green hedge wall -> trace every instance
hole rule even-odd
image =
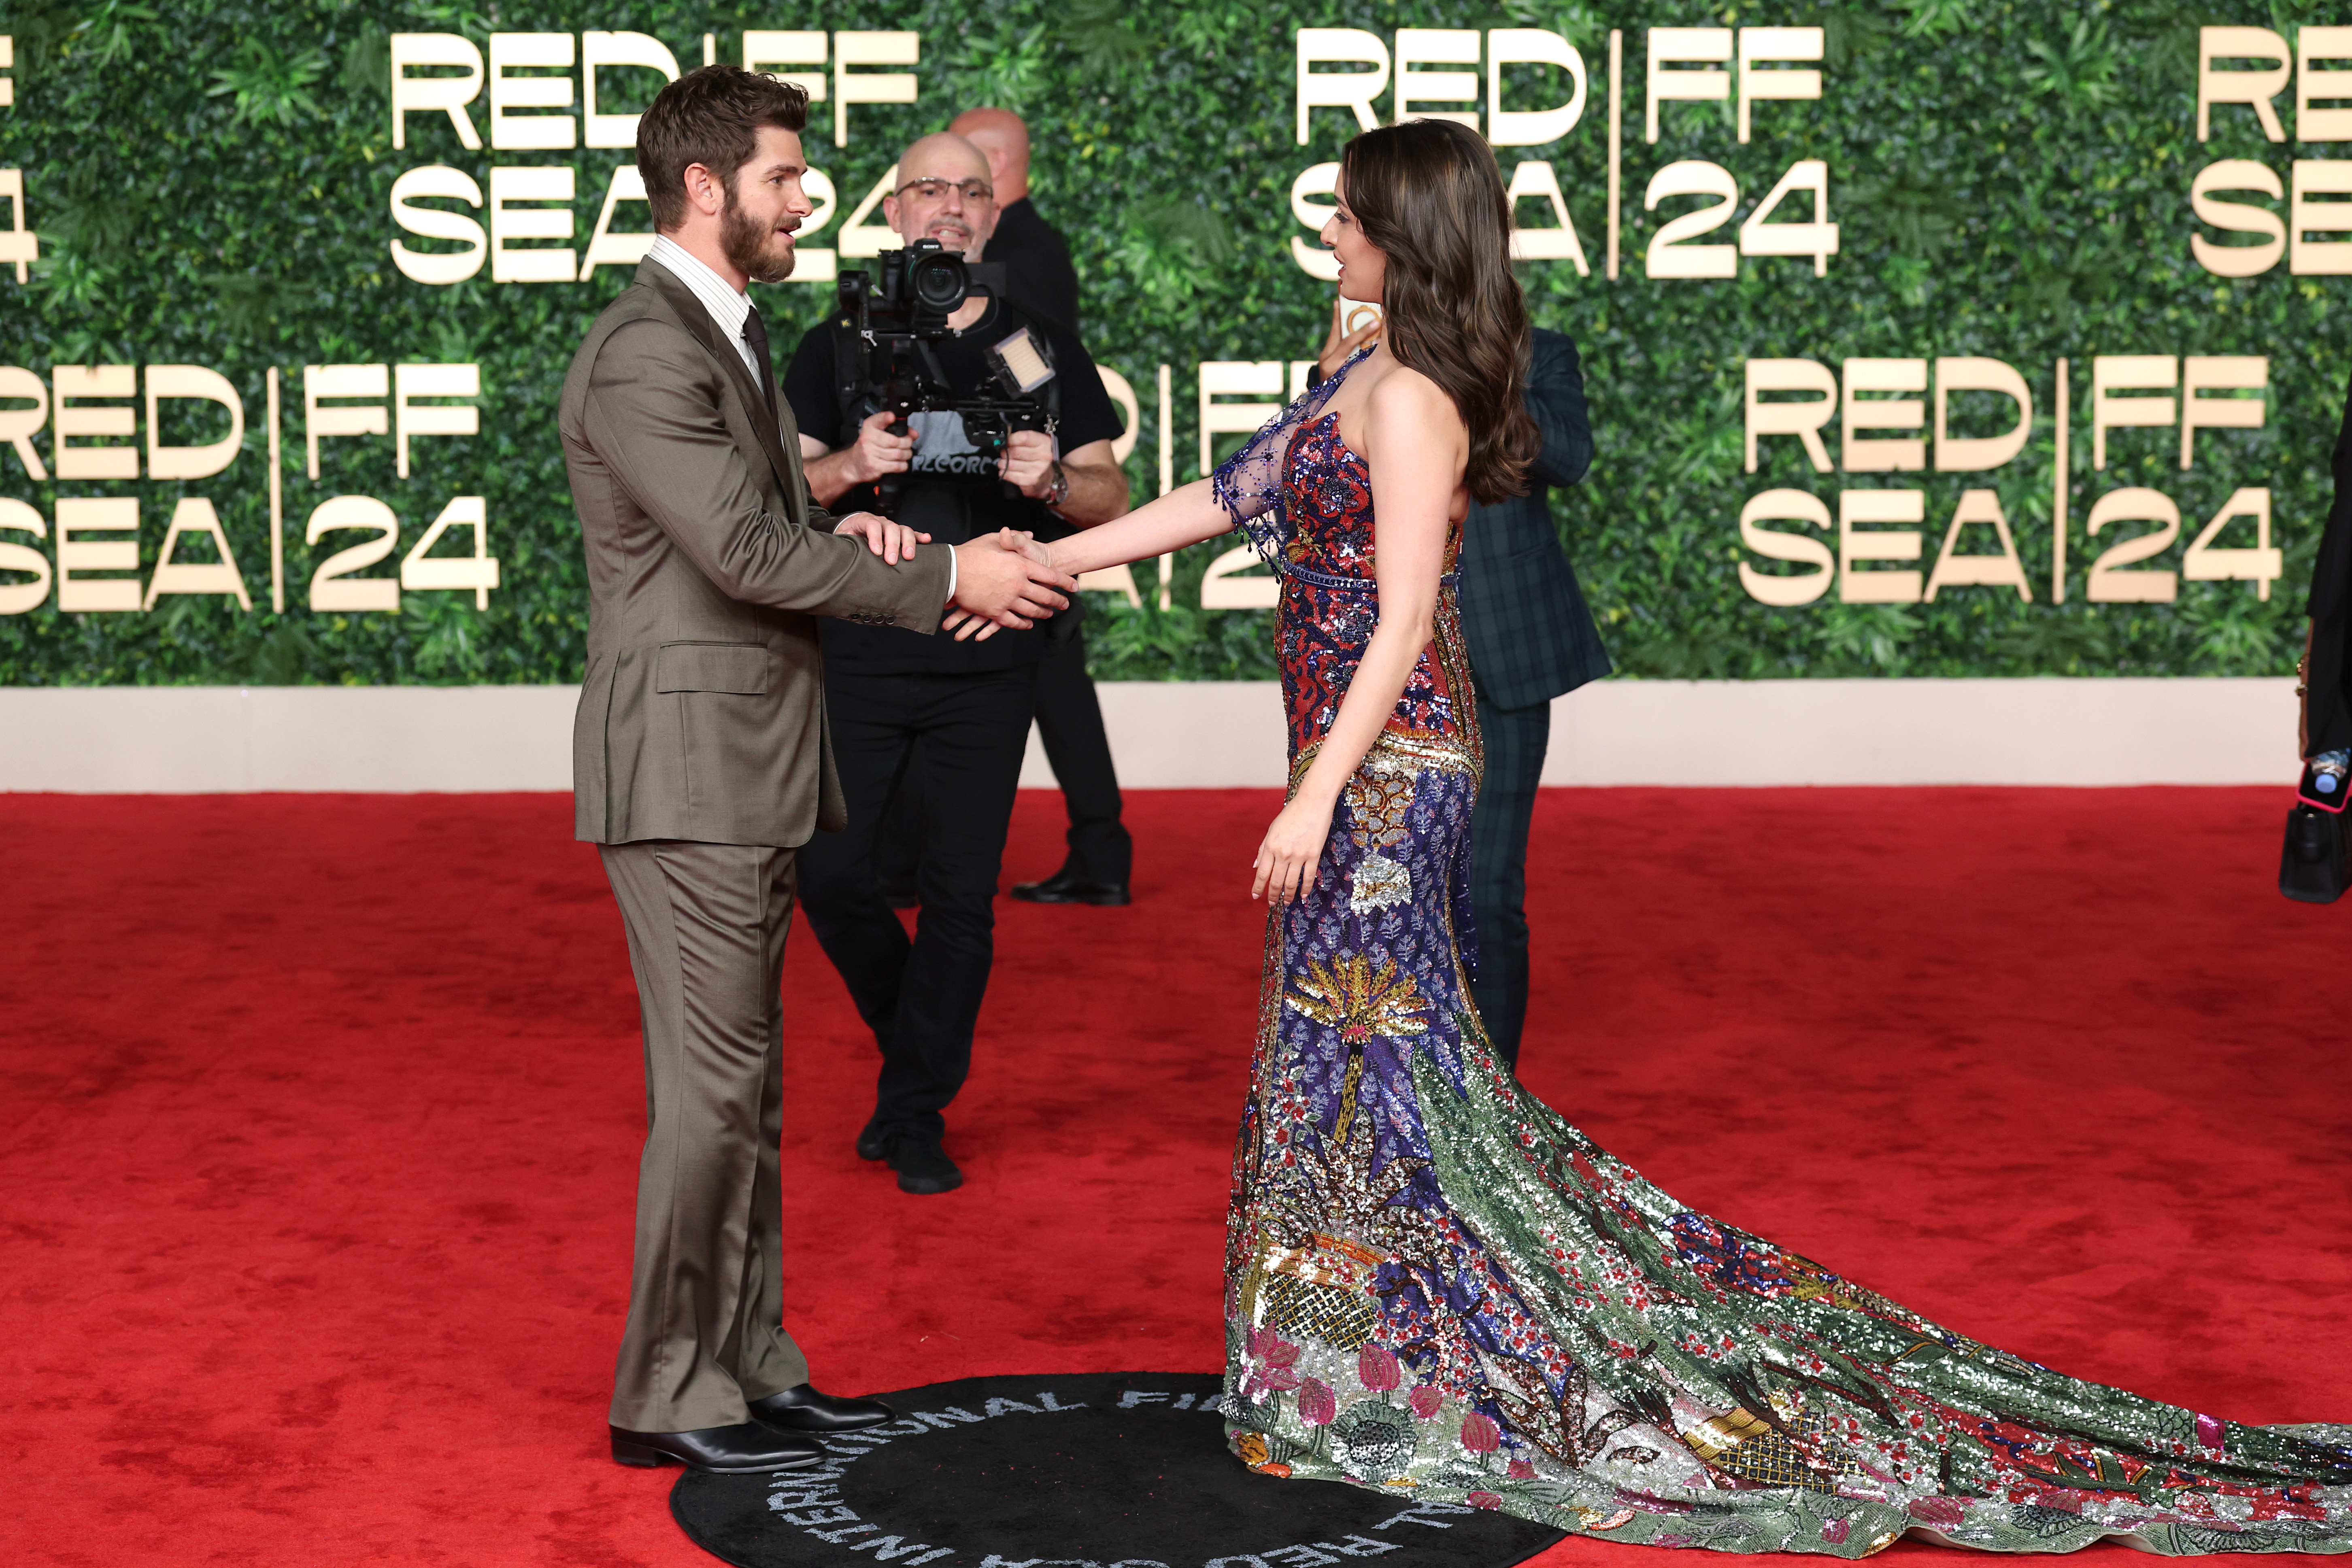
[[[2318,4],[2007,4],[1615,5],[990,0],[791,9],[635,4],[218,4],[205,8],[34,1],[0,10],[15,45],[16,107],[0,110],[0,166],[25,170],[44,255],[26,287],[0,272],[0,364],[192,363],[222,369],[242,390],[250,421],[245,457],[214,482],[37,485],[0,448],[0,490],[51,514],[56,495],[137,494],[149,563],[180,489],[215,500],[257,599],[256,614],[218,598],[167,598],[154,613],[0,616],[0,683],[560,682],[577,678],[586,615],[583,572],[554,428],[555,394],[573,345],[628,269],[574,285],[421,287],[392,267],[388,190],[404,168],[446,162],[485,182],[490,163],[559,160],[460,151],[446,125],[415,117],[405,152],[390,146],[386,40],[390,32],[625,29],[655,35],[691,67],[709,31],[730,59],[741,27],[909,28],[923,36],[917,105],[859,109],[848,149],[813,129],[811,156],[854,204],[906,141],[978,102],[1016,108],[1034,128],[1038,204],[1074,241],[1094,352],[1144,393],[1144,437],[1129,465],[1139,500],[1153,488],[1152,367],[1174,365],[1178,480],[1193,474],[1192,365],[1204,359],[1307,358],[1320,341],[1330,296],[1288,258],[1290,181],[1307,163],[1337,157],[1349,117],[1318,110],[1311,148],[1295,144],[1292,37],[1297,26],[1547,26],[1580,46],[1592,82],[1583,122],[1553,147],[1504,151],[1555,162],[1594,272],[1559,261],[1526,267],[1536,317],[1582,348],[1600,448],[1591,479],[1554,507],[1622,667],[1649,676],[2273,674],[2292,667],[2348,362],[2336,277],[2215,278],[2189,260],[2188,179],[2210,159],[2328,157],[2329,146],[2267,143],[2245,110],[2218,110],[2210,142],[2194,137],[2198,25],[2334,20]],[[1742,472],[1742,362],[1748,358],[1986,354],[2017,365],[2035,389],[2037,429],[2023,455],[1994,476],[1874,476],[1926,488],[1930,553],[1964,485],[1996,487],[2035,586],[2034,601],[1974,588],[1918,606],[1755,603],[1738,586],[1740,505],[1774,484],[1833,491],[1778,439],[1758,475]],[[310,506],[338,490],[383,497],[413,538],[450,495],[485,495],[505,582],[481,612],[467,593],[412,592],[399,615],[314,614],[299,604],[315,557],[299,540]],[[1660,164],[1685,156],[1719,162],[1739,179],[1742,215],[1794,158],[1826,159],[1843,246],[1819,279],[1807,260],[1750,259],[1732,281],[1648,280],[1643,183]],[[2174,604],[2085,603],[2082,517],[2099,490],[2145,483],[2179,500],[2186,538],[2237,485],[2269,485],[2287,570],[2266,603],[2244,582],[2184,582]],[[1642,141],[1643,30],[1654,26],[1815,25],[1829,30],[1822,101],[1759,108],[1756,140],[1736,144],[1727,107],[1674,105],[1656,146]],[[482,434],[422,443],[410,477],[394,476],[390,442],[339,443],[320,486],[302,476],[300,366],[422,360],[482,364]],[[2089,471],[2089,359],[2096,353],[2269,354],[2270,418],[2259,432],[2203,434],[2197,470],[2181,474],[2168,433],[2119,434],[2105,474]],[[1264,613],[1188,610],[1212,546],[1179,562],[1174,611],[1097,600],[1096,673],[1114,678],[1236,678],[1271,674]],[[2064,605],[2049,603],[2052,361],[2073,360],[2074,580]],[[287,382],[288,612],[268,612],[262,375],[276,365]],[[1608,29],[1625,29],[1624,276],[1601,277]],[[787,283],[762,295],[781,340],[823,314],[830,289]],[[580,152],[582,245],[616,152]]]

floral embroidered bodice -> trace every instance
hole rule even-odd
[[[1292,758],[1309,758],[1334,719],[1379,617],[1370,474],[1364,460],[1343,442],[1337,413],[1328,413],[1299,426],[1290,444],[1283,478],[1283,507],[1290,524],[1277,567],[1284,578],[1278,638]],[[1468,665],[1454,604],[1454,574],[1462,536],[1458,523],[1449,531],[1438,610],[1438,634],[1420,659],[1386,728],[1391,736],[1468,752],[1475,747],[1466,683]]]

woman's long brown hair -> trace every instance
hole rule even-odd
[[[1343,196],[1366,238],[1385,256],[1384,335],[1393,358],[1433,381],[1453,401],[1470,438],[1465,482],[1474,500],[1487,504],[1527,492],[1527,469],[1540,446],[1540,435],[1522,400],[1529,350],[1529,322],[1520,286],[1510,269],[1510,208],[1493,153],[1476,132],[1449,120],[1419,120],[1362,132],[1348,143],[1342,157]]]

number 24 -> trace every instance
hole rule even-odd
[[[1644,193],[1644,209],[1654,211],[1662,200],[1681,196],[1714,196],[1717,203],[1667,220],[1651,239],[1646,255],[1646,275],[1652,277],[1730,278],[1738,275],[1740,256],[1812,256],[1816,277],[1825,276],[1828,256],[1839,249],[1839,225],[1828,220],[1828,172],[1824,160],[1801,160],[1792,165],[1740,227],[1738,245],[1688,243],[1728,222],[1740,194],[1734,176],[1718,163],[1686,159],[1662,167],[1652,176]],[[1811,222],[1766,222],[1784,199],[1801,191],[1812,196]]]

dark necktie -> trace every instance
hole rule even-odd
[[[755,375],[765,405],[772,414],[775,412],[774,389],[769,338],[761,313],[753,305],[747,313],[741,331],[742,339],[751,350]]]

